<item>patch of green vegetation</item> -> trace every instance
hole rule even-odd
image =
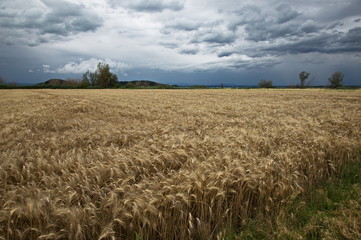
[[[336,177],[323,183],[320,187],[312,191],[309,195],[296,198],[287,210],[286,216],[273,219],[250,219],[237,235],[232,233],[228,235],[227,240],[279,239],[291,240],[296,239],[305,239],[309,240],[324,239],[361,239],[361,156],[360,159],[349,163],[345,165]]]

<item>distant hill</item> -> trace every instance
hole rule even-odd
[[[121,81],[118,83],[122,86],[126,86],[141,87],[157,87],[164,86],[168,86],[170,85],[158,83],[153,81],[143,80],[134,80],[132,81]]]
[[[124,88],[145,88],[149,87],[154,88],[172,88],[172,86],[166,84],[162,84],[157,82],[145,80],[135,80],[131,81],[122,81],[118,82],[118,86]],[[46,86],[44,87],[58,86],[62,87],[62,86],[66,87],[67,86],[76,86],[80,84],[80,81],[72,80],[54,79],[50,79],[46,81],[41,83],[35,84],[38,86]]]
[[[38,84],[39,85],[66,85],[67,83],[67,81],[60,79],[50,79],[46,81]]]

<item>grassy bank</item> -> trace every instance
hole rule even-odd
[[[306,195],[306,194],[295,199],[291,206],[280,216],[276,218],[266,219],[260,217],[249,220],[242,228],[241,233],[231,232],[226,239],[230,240],[257,239],[285,239],[289,240],[298,239],[339,239],[346,240],[361,239],[361,155],[359,159],[347,164],[343,167],[338,175],[320,184],[320,186]]]

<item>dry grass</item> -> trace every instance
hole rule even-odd
[[[134,238],[155,239],[198,239],[221,238],[228,224],[241,226],[246,219],[257,214],[278,216],[292,198],[316,185],[320,179],[330,176],[346,162],[356,157],[361,148],[361,91],[291,90],[12,90],[1,90],[0,97],[0,239],[130,239]]]

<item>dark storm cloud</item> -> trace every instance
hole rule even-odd
[[[341,43],[346,44],[353,46],[354,46],[358,49],[361,50],[361,27],[355,27],[357,28],[350,29],[346,35],[341,39]]]
[[[360,52],[360,28],[347,29],[344,18],[355,15],[355,10],[348,13],[343,9],[349,9],[355,2],[344,2],[338,9],[342,12],[341,16],[335,15],[326,21],[324,14],[328,13],[321,8],[314,12],[307,10],[300,5],[283,3],[262,7],[262,5],[247,5],[234,10],[222,12],[211,21],[205,22],[190,19],[177,19],[165,24],[161,32],[169,37],[174,36],[183,44],[170,46],[182,54],[216,54],[220,62],[233,61],[226,67],[233,68],[251,68],[252,65],[258,67],[271,67],[278,63],[275,59],[287,54],[295,55],[299,54],[318,53],[327,54]],[[253,60],[245,60],[237,67],[237,62],[229,59],[236,59],[242,56],[248,56]],[[191,44],[198,47],[197,51],[181,48],[186,44]],[[270,56],[271,60],[255,63],[254,59],[260,59]],[[247,61],[250,65],[246,66]]]
[[[101,18],[94,13],[84,9],[84,6],[75,4],[68,2],[63,1],[59,1],[43,0],[44,4],[51,10],[45,17],[44,26],[41,33],[48,33],[66,36],[76,33],[81,32],[93,31],[100,27],[102,23]]]
[[[274,11],[270,11],[270,9],[261,9],[260,7],[256,6],[249,5],[244,7],[237,11],[232,12],[234,15],[228,26],[231,30],[235,31],[239,26],[245,26],[249,30],[262,26],[266,27],[272,25],[278,24],[279,25],[286,23],[296,18],[301,15],[300,13],[293,9],[292,9],[290,5],[286,4],[281,4],[275,7]]]
[[[184,7],[184,1],[180,0],[128,0],[122,1],[112,0],[108,0],[109,3],[113,6],[122,6],[136,11],[143,12],[161,12],[165,10],[179,11],[183,9]]]
[[[264,54],[270,53],[274,55],[282,55],[286,53],[295,54],[301,53],[320,52],[326,52],[327,50],[327,46],[334,45],[332,44],[335,40],[335,36],[327,34],[324,34],[305,39],[300,39],[286,43],[281,44],[273,46],[268,46],[263,48]]]
[[[303,22],[297,21],[290,21],[285,23],[279,24],[273,21],[266,21],[254,22],[250,23],[245,26],[245,30],[247,34],[246,39],[252,41],[256,42],[263,41],[270,41],[278,39],[285,39],[295,37],[299,38],[312,33],[317,34],[322,33],[322,31],[325,27],[324,25],[317,23],[311,20],[308,20]]]
[[[230,70],[244,70],[268,68],[280,64],[280,61],[275,59],[265,58],[260,58],[244,59],[238,55],[237,54],[233,54],[233,56],[229,58],[223,59],[220,61],[209,62],[204,64],[200,67],[202,70],[202,67],[207,70],[227,69]]]
[[[357,27],[352,29],[345,33],[340,32],[336,33],[324,33],[314,36],[307,38],[302,38],[295,41],[291,41],[287,43],[263,48],[264,54],[271,53],[275,55],[281,55],[285,53],[297,54],[300,53],[325,53],[329,54],[334,53],[361,52],[361,27]]]
[[[295,29],[296,25],[287,24],[281,25],[276,25],[271,22],[254,22],[256,23],[251,23],[246,26],[245,29],[247,33],[246,39],[248,40],[257,42],[262,41],[271,40],[279,38],[287,37],[300,34],[300,32]]]
[[[279,4],[274,9],[270,8],[262,9],[256,6],[246,6],[239,10],[233,12],[233,15],[228,25],[228,28],[233,31],[236,31],[239,27],[243,27],[247,35],[246,40],[254,41],[256,42],[276,39],[282,37],[286,37],[300,34],[299,29],[300,22],[296,21],[296,18],[302,14],[293,9],[287,4]],[[317,31],[318,28],[314,26],[305,26],[304,31]]]
[[[1,38],[0,39],[4,44],[24,43],[30,46],[34,46],[42,43],[51,41],[60,37],[64,37],[83,32],[93,31],[102,25],[102,19],[95,13],[85,8],[85,6],[64,1],[58,1],[42,0],[43,6],[36,5],[31,6],[27,9],[14,9],[6,6],[6,2],[0,5],[2,8],[0,12],[0,26],[8,35],[7,39]]]

